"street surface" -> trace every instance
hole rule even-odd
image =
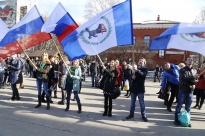
[[[82,107],[82,113],[78,115],[77,110],[78,110],[76,101],[71,101],[70,109],[67,113],[65,110],[66,105],[58,105],[57,102],[60,101],[61,95],[60,89],[58,89],[58,98],[51,98],[54,102],[51,106],[51,110],[46,110],[46,103],[42,103],[41,107],[37,109],[33,108],[37,105],[37,91],[35,79],[24,76],[24,82],[25,88],[19,90],[21,98],[21,101],[12,101],[8,99],[11,97],[11,90],[10,86],[6,86],[6,89],[0,89],[0,136],[65,136],[63,135],[72,136],[183,136],[205,136],[205,107],[200,110],[191,108],[191,122],[192,126],[191,128],[177,127],[173,124],[174,117],[175,105],[172,106],[173,112],[168,112],[161,99],[158,99],[156,94],[159,90],[160,84],[149,79],[146,80],[146,87],[145,102],[147,111],[147,115],[149,122],[144,122],[141,118],[139,104],[137,100],[136,107],[135,117],[127,121],[122,120],[129,114],[130,100],[131,99],[124,96],[126,92],[124,90],[118,99],[113,100],[113,117],[103,116],[103,95],[102,90],[91,87],[90,76],[83,83],[83,87],[80,96]],[[195,104],[195,96],[192,106],[192,108]]]

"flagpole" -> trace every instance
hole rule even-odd
[[[31,63],[31,65],[33,65],[36,69],[36,66],[32,61],[28,55],[25,51],[25,50],[17,40],[17,45],[21,48],[24,54],[28,59]]]
[[[90,44],[95,52],[97,56],[100,61],[101,64],[103,64],[103,63],[99,55],[91,43],[90,41]]]
[[[57,46],[53,38],[52,41],[54,44],[62,60],[64,64],[66,64],[64,59],[63,58],[62,53],[61,55],[60,51]],[[65,65],[67,70],[69,74],[70,75],[71,75],[70,71],[66,65]]]
[[[133,63],[133,67],[134,65],[135,60],[134,51],[134,45],[133,43],[132,49],[132,53]]]

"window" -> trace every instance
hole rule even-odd
[[[164,50],[159,50],[159,58],[164,58],[165,52]]]
[[[144,38],[144,42],[146,46],[149,46],[150,40],[150,36],[149,35],[145,35]]]
[[[133,44],[135,44],[136,40],[136,36],[133,36]]]

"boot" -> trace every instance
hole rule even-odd
[[[47,104],[47,108],[45,109],[49,110],[50,108],[50,97],[48,96],[46,96]]]
[[[41,106],[41,100],[42,100],[41,96],[38,96],[38,105],[34,108],[37,108]]]
[[[57,103],[60,105],[64,105],[65,103],[65,95],[63,89],[62,91],[62,100]]]
[[[46,103],[45,97],[45,93],[43,89],[42,95],[41,99],[42,97],[41,102]]]
[[[70,104],[71,103],[67,102],[65,111],[68,111],[69,109]]]
[[[80,114],[82,111],[82,106],[80,104],[78,107],[78,113]]]
[[[160,90],[155,94],[160,94],[161,90]]]
[[[50,100],[51,98],[47,96],[46,96],[47,108],[45,109],[49,110],[50,108]]]
[[[129,91],[127,91],[126,95],[123,96],[128,96]]]
[[[50,103],[54,103],[53,102],[51,98],[50,96]],[[51,91],[49,89],[49,94],[51,97]]]
[[[108,111],[108,106],[104,106],[104,111],[103,116],[106,116]]]
[[[196,105],[192,108],[197,108],[199,105],[199,96],[196,96]]]
[[[204,99],[202,99],[200,103],[200,106],[198,108],[200,111],[202,107],[204,102]]]
[[[57,98],[57,90],[54,90],[54,98]]]
[[[12,97],[10,98],[13,102],[15,99],[15,94],[13,90],[12,93]]]
[[[19,92],[17,92],[19,91],[15,92],[16,98],[16,100],[20,100]]]
[[[127,98],[129,98],[131,94],[131,92],[129,90],[128,93]]]
[[[111,117],[112,115],[112,106],[113,105],[109,106],[108,112],[108,116]]]

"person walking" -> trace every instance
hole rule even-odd
[[[157,78],[160,83],[159,71],[160,69],[158,64],[157,63],[155,70],[154,81],[155,83]]]
[[[146,112],[144,100],[145,86],[145,80],[148,70],[146,66],[146,59],[144,58],[140,58],[139,62],[138,60],[138,66],[136,70],[135,68],[134,75],[132,77],[133,80],[131,86],[130,90],[131,92],[131,99],[130,114],[124,119],[130,119],[134,117],[135,106],[136,100],[137,95],[139,100],[141,110],[141,114],[142,118],[145,122],[148,122],[148,120],[146,116]]]
[[[91,77],[92,87],[98,87],[97,75],[99,70],[99,67],[96,61],[95,60],[94,58],[92,62],[90,65],[90,71]]]
[[[192,68],[193,62],[193,58],[187,58],[186,62],[186,66],[184,68],[180,69],[179,78],[180,79],[178,97],[178,101],[175,112],[175,117],[174,124],[178,126],[179,125],[180,125],[178,118],[178,114],[179,114],[181,109],[184,102],[185,100],[185,109],[190,115],[190,107],[192,103],[193,96],[193,92],[195,84],[196,84],[197,80],[199,77],[196,70]],[[190,122],[189,127],[191,127],[191,123]]]
[[[71,73],[67,75],[66,84],[65,86],[67,94],[67,99],[66,97],[67,102],[65,111],[68,111],[70,108],[70,100],[72,91],[73,89],[74,96],[77,102],[78,106],[78,113],[81,113],[82,111],[82,107],[78,93],[80,89],[80,84],[81,76],[82,72],[81,74],[81,69],[79,65],[79,60],[77,59],[75,60],[73,60],[70,67],[68,68],[70,72]]]

